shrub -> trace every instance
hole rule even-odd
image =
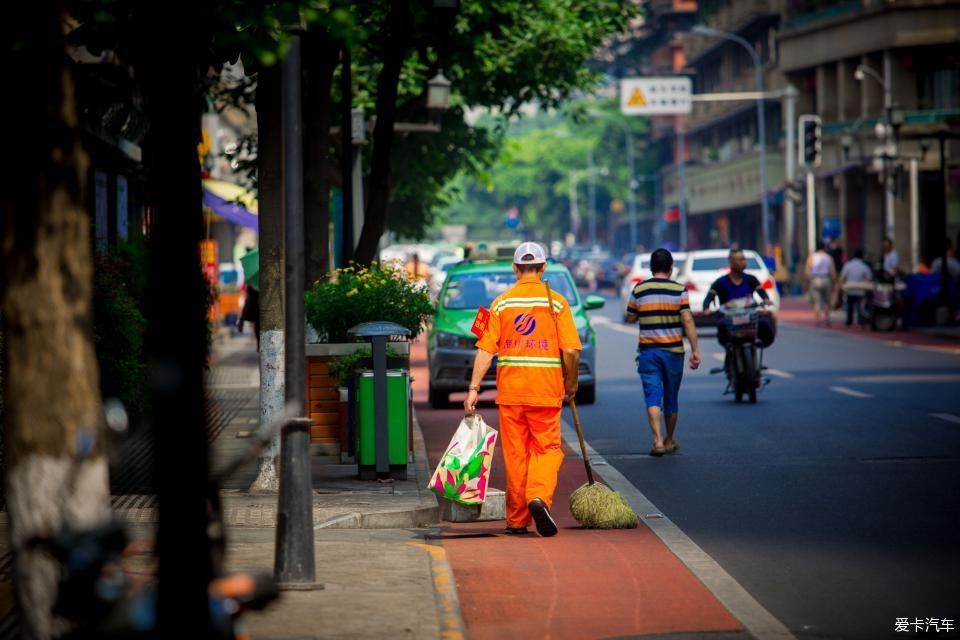
[[[434,312],[427,288],[410,281],[402,269],[382,265],[377,268],[348,267],[334,271],[326,279],[317,281],[305,295],[306,317],[324,342],[344,342],[349,340],[347,330],[360,323],[371,321],[390,321],[410,329],[412,339],[421,333],[425,323]]]
[[[132,416],[141,416],[146,412],[148,399],[146,354],[144,345],[146,326],[144,303],[146,292],[146,251],[141,243],[123,243],[106,255],[97,257],[95,262],[93,299],[94,321],[94,343],[100,374],[101,393],[103,397],[113,397],[122,401]]]

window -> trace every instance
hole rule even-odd
[[[517,280],[513,272],[469,273],[454,276],[447,285],[443,305],[445,309],[454,310],[476,309],[481,306],[489,307],[494,299],[516,284]],[[561,295],[574,307],[578,306],[579,300],[568,275],[562,272],[550,271],[547,276],[549,278],[552,290]]]
[[[727,269],[729,266],[729,259],[725,256],[707,257],[695,259],[692,265],[692,271],[714,271]],[[747,264],[746,268],[750,270],[761,270],[763,266],[757,257],[753,255],[746,256]]]

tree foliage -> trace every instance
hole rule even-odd
[[[629,166],[626,160],[625,144],[628,130],[637,160],[637,173],[642,174],[653,166],[640,146],[648,124],[645,118],[625,118],[619,114],[613,101],[600,102],[580,100],[563,112],[543,113],[531,118],[511,120],[501,153],[489,174],[481,179],[461,179],[457,185],[457,198],[448,204],[442,217],[449,222],[469,225],[472,232],[490,238],[516,235],[503,226],[506,210],[518,208],[522,226],[520,232],[542,240],[560,240],[570,228],[569,186],[573,172],[587,169],[591,152],[595,168],[607,168],[607,175],[596,176],[598,211],[601,227],[609,222],[611,202],[615,199],[625,202],[630,198]],[[642,182],[636,190],[640,210],[652,208],[652,190]],[[585,183],[580,181],[578,196],[584,203]]]

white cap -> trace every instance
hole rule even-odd
[[[524,242],[516,249],[513,260],[514,264],[542,264],[546,262],[546,254],[544,248],[536,242]]]

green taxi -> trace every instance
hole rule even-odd
[[[450,269],[438,296],[437,311],[427,337],[429,376],[429,402],[434,409],[448,406],[450,392],[465,391],[470,383],[476,338],[470,331],[479,306],[489,308],[493,300],[515,284],[516,280],[511,260],[490,260],[463,261]],[[583,345],[579,368],[579,386],[576,401],[581,404],[593,404],[596,396],[596,336],[586,312],[604,307],[605,301],[601,296],[590,295],[582,299],[574,284],[571,273],[563,264],[550,262],[545,276],[552,288],[570,303],[575,323]],[[496,364],[494,359],[494,364],[482,383],[482,390],[495,388]]]

